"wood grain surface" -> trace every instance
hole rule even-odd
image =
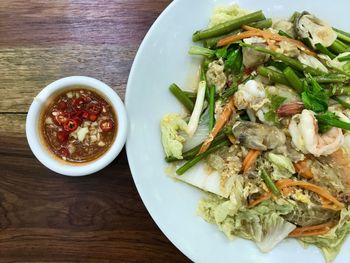
[[[130,68],[138,47],[148,29],[157,17],[171,1],[167,0],[102,0],[96,1],[76,0],[1,0],[0,6],[0,262],[190,262],[187,258],[171,244],[154,223],[144,206],[134,186],[124,149],[112,164],[96,174],[80,178],[73,178],[57,175],[40,164],[29,149],[24,133],[26,113],[31,102],[36,94],[49,83],[59,78],[71,75],[85,75],[97,78],[107,83],[124,98],[126,84]]]

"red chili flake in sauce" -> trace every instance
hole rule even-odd
[[[69,120],[70,116],[68,113],[63,113],[62,112],[58,113],[55,117],[54,115],[54,121],[57,123],[55,124],[62,125],[63,125]]]
[[[65,122],[63,126],[64,126],[64,130],[68,132],[72,132],[76,130],[78,128],[78,124],[76,120],[74,119],[70,119],[66,122]]]
[[[88,113],[90,112],[84,111],[83,111],[81,115],[82,118],[84,119],[88,119],[90,114]]]
[[[78,109],[78,110],[83,108],[85,101],[86,100],[82,97],[81,97],[74,99],[72,102],[72,104],[73,108]]]
[[[58,154],[63,157],[68,157],[69,153],[68,149],[63,147],[58,150]]]
[[[65,131],[58,131],[57,134],[57,140],[62,143],[66,143],[68,140],[68,138],[69,134]]]
[[[57,110],[58,109],[62,111],[66,109],[67,107],[67,103],[64,101],[60,101],[57,106]]]
[[[89,103],[87,106],[87,111],[91,113],[91,114],[95,114],[96,115],[100,114],[100,113],[102,109],[101,105],[99,103],[95,103],[95,102],[93,103]]]
[[[93,160],[99,157],[106,152],[113,142],[117,132],[117,120],[114,111],[109,103],[98,94],[90,90],[79,87],[80,88],[66,91],[53,99],[49,107],[44,111],[41,124],[44,137],[49,149],[59,157],[70,162],[85,162]]]
[[[90,113],[88,118],[89,120],[94,122],[95,120],[96,122],[97,116],[97,115],[92,113]]]
[[[109,132],[113,130],[114,126],[113,122],[110,120],[103,120],[100,124],[100,129],[101,127],[102,131],[107,132]]]

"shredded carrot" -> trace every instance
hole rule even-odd
[[[251,149],[245,157],[245,158],[242,164],[242,172],[245,173],[252,167],[256,160],[259,155],[260,155],[261,151],[257,150]]]
[[[232,134],[228,134],[227,136],[229,140],[232,144],[235,144],[236,143],[236,139]]]
[[[325,204],[321,206],[323,207],[323,208],[337,211],[341,210],[341,208],[331,204]]]
[[[273,40],[268,39],[266,40],[268,45],[271,50],[276,51],[278,48],[275,44]]]
[[[284,196],[287,196],[294,191],[294,189],[290,187],[288,187],[281,189],[281,190]]]
[[[340,208],[344,208],[344,204],[340,202],[326,190],[326,189],[314,184],[308,182],[300,181],[296,181],[289,179],[281,179],[277,181],[276,185],[280,190],[286,187],[290,187],[297,186],[312,191],[316,193],[325,199],[326,199],[332,202],[336,207]]]
[[[289,234],[290,237],[296,237],[311,236],[322,235],[328,233],[333,227],[337,225],[337,222],[331,221],[333,222],[330,222],[318,225],[312,226],[303,227],[299,227],[295,229],[290,233]]]
[[[337,210],[341,210],[341,208],[336,206],[337,205],[334,205],[331,201],[326,199],[322,197],[320,197],[321,203],[323,208],[334,210],[339,211]]]
[[[262,202],[271,198],[272,195],[271,192],[266,192],[260,196],[256,199],[250,202],[249,201],[248,208],[256,207],[254,206],[256,206]]]
[[[294,163],[294,166],[299,175],[305,178],[306,179],[311,179],[313,178],[313,174],[311,170],[308,166],[309,162],[308,162],[309,160],[307,159],[305,159],[296,163]]]
[[[283,36],[259,29],[245,25],[241,27],[242,28],[249,31],[260,32],[258,33],[263,34],[263,38],[272,40],[281,41],[285,41],[293,43],[300,49],[304,51],[306,53],[313,56],[316,56],[316,53],[310,49],[302,42],[298,40],[291,38]]]
[[[235,111],[234,106],[234,98],[232,95],[228,102],[224,108],[222,113],[218,118],[213,129],[207,138],[204,142],[198,154],[205,152],[209,147],[211,144],[213,140],[222,129],[229,119],[234,111]]]
[[[266,40],[285,41],[291,42],[291,43],[295,44],[298,48],[302,50],[306,53],[313,56],[316,56],[316,53],[309,49],[305,44],[300,41],[273,33],[248,26],[245,25],[241,27],[246,30],[248,30],[243,32],[236,35],[229,36],[218,41],[217,45],[218,47],[227,45],[235,42],[242,39],[247,38],[254,36],[262,37]]]
[[[232,35],[219,40],[217,44],[218,47],[223,46],[236,42],[245,38],[247,38],[255,36],[262,36],[261,34],[256,32],[257,31],[245,31],[236,35]]]

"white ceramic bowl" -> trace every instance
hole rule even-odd
[[[266,263],[325,262],[317,247],[311,246],[305,249],[294,239],[286,239],[269,253],[261,253],[251,241],[241,239],[229,240],[213,225],[206,222],[196,214],[198,202],[203,196],[201,191],[183,183],[176,182],[166,175],[165,169],[167,165],[164,160],[164,153],[162,149],[159,124],[163,115],[172,112],[181,112],[182,107],[169,91],[168,86],[174,82],[184,89],[190,89],[196,80],[201,58],[188,55],[188,50],[193,44],[191,38],[194,31],[206,27],[214,7],[221,4],[237,3],[243,7],[252,10],[262,9],[267,17],[280,18],[289,16],[295,11],[307,10],[325,20],[333,26],[349,31],[350,27],[347,13],[350,8],[350,1],[346,0],[329,1],[325,0],[311,1],[271,0],[174,0],[160,16],[149,31],[143,41],[135,58],[129,78],[125,101],[129,116],[130,129],[126,146],[129,163],[135,183],[142,199],[150,214],[163,232],[180,250],[194,262],[207,263],[235,262],[240,263]],[[333,263],[349,262],[350,237]]]
[[[81,176],[90,174],[98,171],[102,169],[114,160],[120,152],[126,140],[127,130],[128,124],[126,111],[123,103],[120,98],[114,90],[104,83],[96,79],[82,76],[72,76],[70,77],[62,78],[48,85],[35,97],[29,109],[26,121],[26,134],[29,145],[33,153],[41,163],[51,170],[64,175],[73,176]],[[51,153],[43,141],[40,132],[39,127],[42,111],[47,104],[47,101],[54,95],[72,87],[74,85],[78,85],[85,86],[101,95],[109,102],[116,112],[118,124],[117,135],[112,145],[102,156],[95,160],[85,163],[77,164],[66,162],[61,160]]]

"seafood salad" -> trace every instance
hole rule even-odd
[[[230,239],[240,237],[254,241],[262,252],[268,252],[286,238],[294,238],[306,244],[315,245],[321,249],[327,262],[333,261],[350,231],[350,33],[333,27],[317,16],[306,11],[296,12],[288,18],[281,20],[266,18],[262,11],[249,11],[233,5],[216,8],[207,29],[194,32],[192,39],[197,44],[189,49],[190,55],[203,57],[198,76],[198,84],[193,89],[171,84],[169,90],[183,106],[182,112],[166,114],[160,122],[162,144],[171,176],[205,191],[208,195],[199,202],[198,213],[208,222],[214,224]]]

